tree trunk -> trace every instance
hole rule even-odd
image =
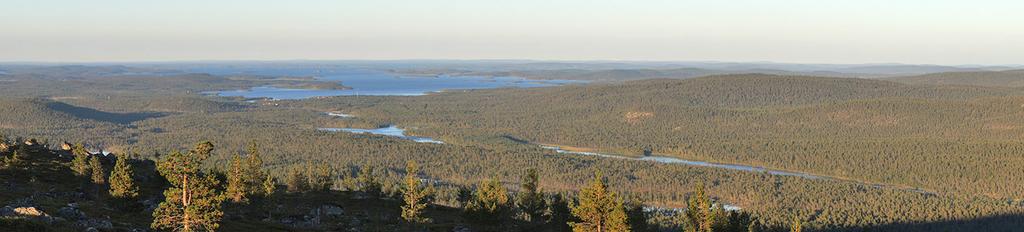
[[[192,232],[191,228],[189,214],[187,209],[190,203],[188,177],[187,175],[182,175],[182,184],[183,188],[182,195],[182,206],[183,218],[182,222],[183,226],[183,231],[188,232]]]

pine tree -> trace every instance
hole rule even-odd
[[[379,196],[381,193],[382,184],[377,181],[374,175],[374,167],[367,165],[368,166],[363,166],[357,178],[357,180],[359,187],[359,191],[361,191],[371,195],[372,196]]]
[[[300,166],[296,166],[291,168],[288,172],[286,176],[285,183],[287,187],[287,191],[292,193],[303,192],[308,189],[308,182],[307,177],[304,172],[305,168]]]
[[[409,222],[416,223],[421,223],[427,221],[422,216],[422,212],[427,206],[426,200],[431,193],[430,189],[423,187],[420,180],[417,176],[419,172],[419,168],[416,162],[412,161],[408,161],[406,169],[406,175],[404,179],[403,196],[404,204],[402,207],[402,218]]]
[[[131,199],[137,197],[139,194],[138,186],[135,185],[133,177],[134,175],[133,170],[124,155],[117,156],[117,158],[114,167],[110,175],[109,180],[110,187],[109,192],[112,197],[123,199]]]
[[[85,146],[80,143],[75,145],[75,146],[72,150],[74,157],[71,168],[77,176],[85,176],[89,175],[89,165],[88,160],[90,155],[88,151],[83,147]]]
[[[25,159],[25,152],[20,149],[19,150],[15,150],[11,155],[7,157],[3,157],[3,164],[7,166],[17,166],[23,164]]]
[[[545,204],[543,194],[538,188],[538,174],[536,169],[527,169],[527,173],[523,177],[520,191],[518,194],[517,203],[518,207],[522,210],[527,218],[527,221],[537,221],[541,219],[545,209]]]
[[[93,155],[89,160],[90,167],[91,173],[91,179],[94,184],[102,185],[106,183],[105,171],[98,155]]]
[[[626,232],[630,231],[623,205],[623,201],[617,197],[615,193],[608,190],[608,186],[603,179],[599,171],[595,176],[594,180],[586,187],[580,190],[579,197],[579,203],[571,207],[571,212],[581,221],[569,223],[574,232]]]
[[[751,220],[747,227],[747,232],[757,232],[761,231],[760,228],[760,226],[756,220]]]
[[[695,193],[691,195],[688,203],[688,207],[685,213],[685,231],[694,232],[708,232],[712,231],[712,227],[714,224],[714,216],[711,211],[710,199],[706,196],[703,184],[698,184]]]
[[[263,196],[269,197],[273,196],[276,190],[276,183],[274,179],[271,175],[267,175],[262,183],[262,190],[265,195]]]
[[[572,217],[571,212],[572,213],[566,198],[561,195],[563,194],[553,194],[547,201],[547,211],[545,216],[548,227],[551,231],[558,232],[568,232],[572,230],[568,223]]]
[[[158,170],[172,186],[164,191],[165,199],[153,213],[154,220],[150,226],[154,229],[186,232],[199,231],[216,231],[223,214],[220,208],[223,198],[214,190],[218,182],[212,175],[206,175],[200,171],[200,166],[204,160],[208,158],[213,149],[213,145],[208,142],[202,142],[186,154],[176,151],[168,155],[158,165]]]
[[[267,212],[266,218],[273,218],[273,214],[278,208],[278,200],[274,196],[277,190],[277,184],[274,177],[268,174],[263,181],[261,185],[262,190],[263,194],[263,199],[259,202],[260,208]]]
[[[257,143],[254,141],[248,145],[248,155],[245,164],[246,168],[243,169],[248,173],[244,176],[248,178],[243,180],[246,182],[246,191],[253,196],[266,196],[270,194],[264,191],[264,188],[261,187],[262,183],[266,178],[269,175],[263,166],[263,162],[259,148]]]
[[[340,184],[340,188],[347,191],[358,191],[359,189],[359,184],[357,183],[357,179],[353,174],[351,170],[352,169],[346,169],[346,170],[342,172],[342,180]]]
[[[248,188],[249,178],[247,175],[249,172],[243,167],[242,158],[237,154],[232,157],[231,165],[227,174],[227,186],[225,192],[228,199],[234,203],[243,203],[248,202],[249,186]]]
[[[644,209],[644,205],[642,201],[635,198],[626,202],[625,203],[625,211],[627,216],[627,220],[631,231],[638,232],[648,231],[649,229],[646,212],[645,214]]]
[[[725,231],[729,226],[730,222],[729,213],[723,208],[722,204],[714,203],[710,212],[711,217],[710,218],[712,231]]]
[[[495,178],[482,181],[479,185],[474,193],[474,198],[467,207],[467,215],[470,220],[480,223],[493,224],[499,224],[507,219],[509,211],[509,199],[507,191],[501,183]]]
[[[333,185],[334,173],[333,169],[329,166],[322,164],[314,165],[310,163],[306,165],[306,172],[305,172],[307,183],[308,190],[317,191],[329,191],[332,185]]]

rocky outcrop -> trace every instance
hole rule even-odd
[[[18,207],[6,206],[0,209],[0,217],[10,217],[25,218],[50,223],[54,222],[54,218],[50,216],[46,213],[39,209],[35,207]]]

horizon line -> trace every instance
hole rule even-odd
[[[518,59],[513,58],[505,59],[492,59],[488,58],[474,59],[423,58],[395,59],[300,59],[197,59],[193,60],[187,59],[154,60],[108,61],[69,61],[37,60],[20,60],[0,61],[0,65],[89,65],[132,64],[163,64],[186,63],[254,63],[297,62],[423,62],[500,62],[514,63],[519,62],[544,63],[654,63],[677,64],[688,63],[727,64],[731,63],[742,64],[785,64],[808,65],[900,65],[962,67],[968,66],[983,67],[996,67],[1000,66],[1019,67],[1024,67],[1024,64],[972,64],[968,63],[954,64],[887,62],[843,63],[833,63],[774,61],[759,60],[747,61],[700,60],[632,60],[598,59]]]

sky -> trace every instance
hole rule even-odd
[[[322,0],[267,1],[259,0],[0,0],[0,61],[84,62],[226,60],[293,60],[492,59],[659,61],[763,61],[805,63],[863,63],[970,64],[1024,64],[1024,1],[998,0],[774,0],[695,1],[691,0]]]

